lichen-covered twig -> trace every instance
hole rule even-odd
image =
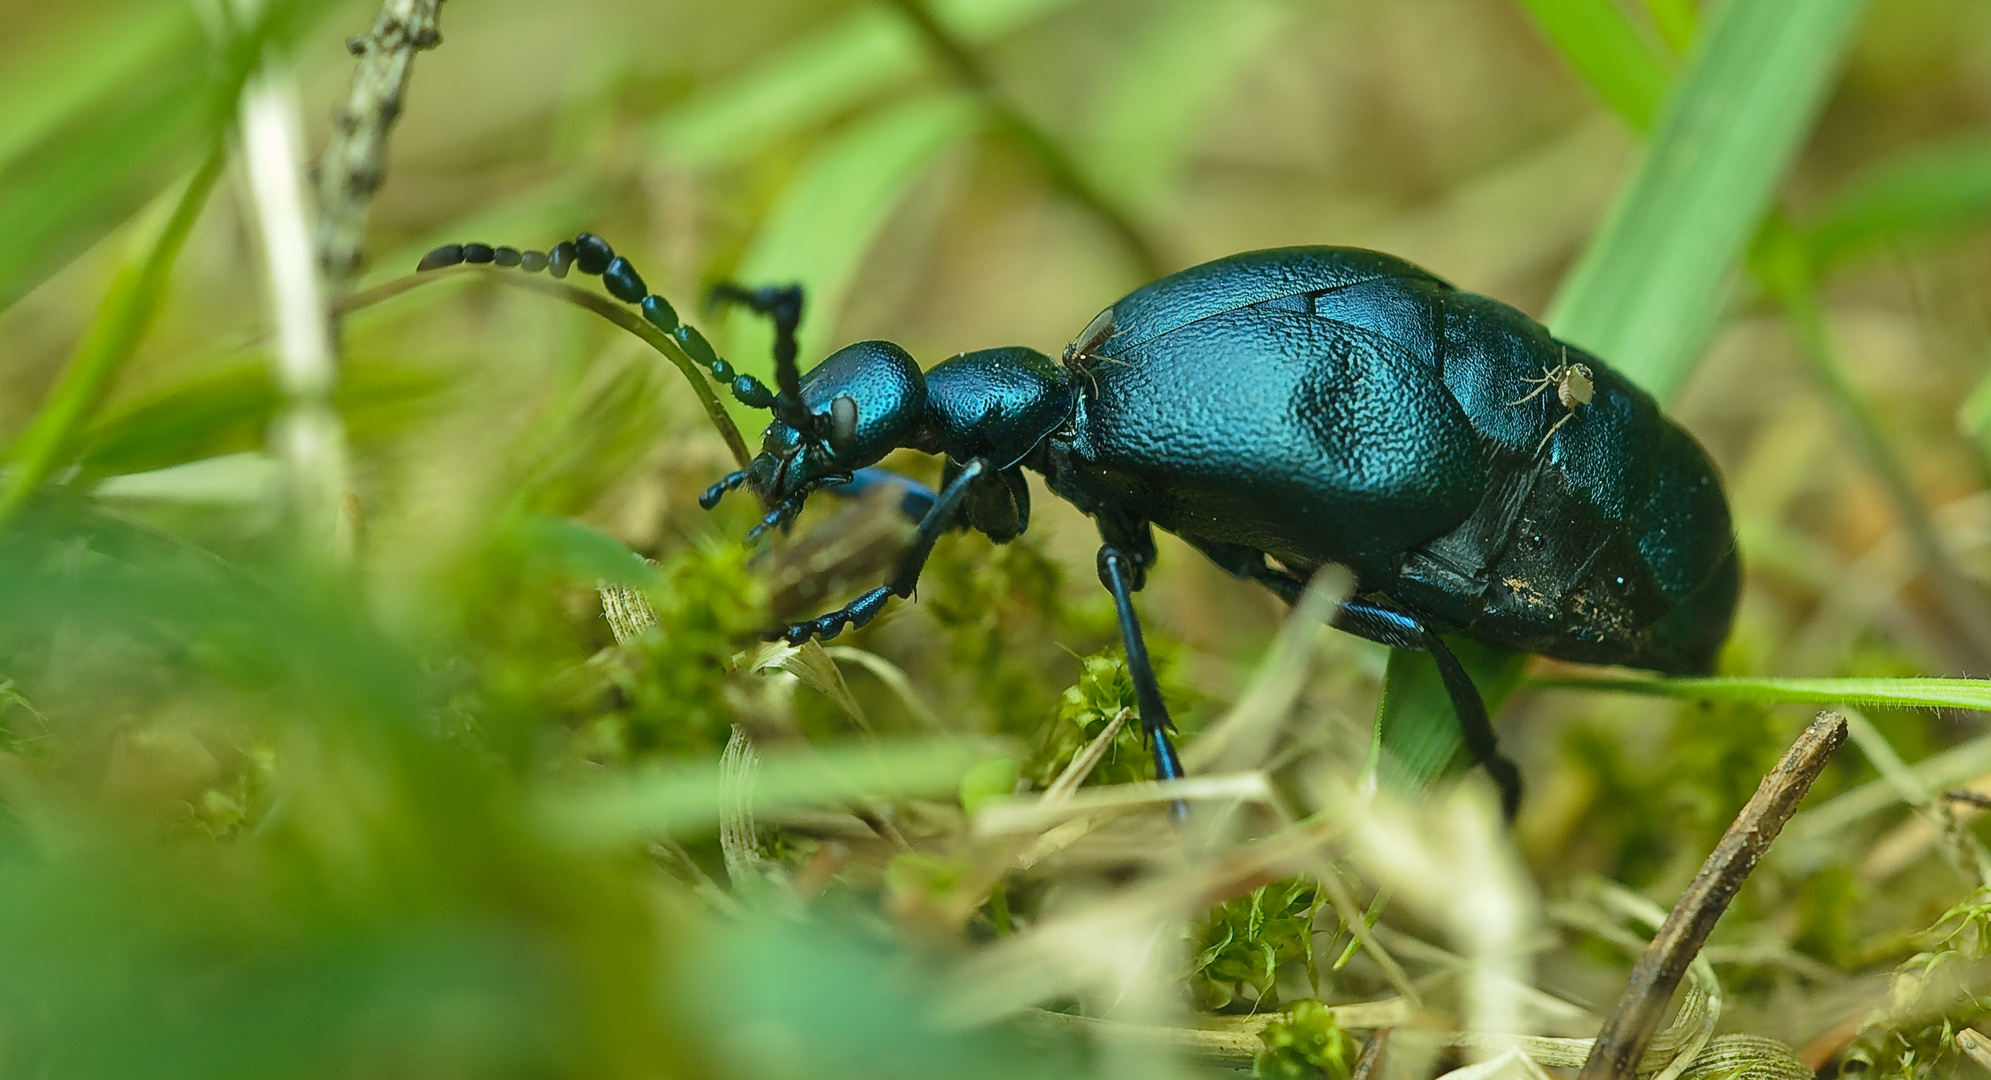
[[[359,58],[346,105],[337,113],[335,133],[314,170],[319,206],[317,247],[327,283],[335,293],[341,293],[358,268],[362,255],[365,224],[372,197],[382,182],[389,133],[399,117],[415,54],[439,44],[438,18],[442,0],[385,0],[369,34],[348,38],[347,49]]]
[[[1849,731],[1844,717],[1821,712],[1765,778],[1687,888],[1639,960],[1615,1008],[1607,1018],[1579,1076],[1579,1080],[1629,1080],[1651,1040],[1680,981],[1726,907],[1763,856]]]

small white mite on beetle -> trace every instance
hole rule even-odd
[[[1558,401],[1568,411],[1544,435],[1536,450],[1537,455],[1555,433],[1575,415],[1575,408],[1591,403],[1594,396],[1594,384],[1591,370],[1585,364],[1568,362],[1565,348],[1562,362],[1552,369],[1544,367],[1541,377],[1523,380],[1534,389],[1522,397],[1507,404],[1514,406],[1524,404],[1553,387]]]

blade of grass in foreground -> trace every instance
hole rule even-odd
[[[1553,303],[1547,322],[1558,335],[1591,349],[1663,401],[1684,383],[1718,318],[1733,270],[1768,208],[1778,183],[1822,104],[1841,56],[1865,6],[1864,0],[1731,0],[1718,6],[1662,116],[1644,161]]]
[[[1599,691],[1669,697],[1688,700],[1745,702],[1761,704],[1837,704],[1923,708],[1959,708],[1991,712],[1991,680],[1936,678],[1819,678],[1711,677],[1703,678],[1626,678],[1530,680],[1521,688]]]
[[[215,184],[226,159],[225,146],[217,140],[206,161],[192,176],[163,228],[142,256],[120,272],[86,334],[47,400],[7,455],[9,470],[0,493],[0,522],[11,516],[73,448],[76,437],[149,326],[161,302],[172,265]]]
[[[964,773],[990,752],[950,739],[921,739],[826,747],[819,750],[770,754],[761,760],[751,796],[756,811],[848,804],[862,800],[951,793]],[[723,808],[740,795],[727,789],[718,763],[703,763],[695,767],[630,775],[565,792],[549,799],[545,809],[551,825],[577,841],[616,845],[662,834],[707,831],[715,828]]]

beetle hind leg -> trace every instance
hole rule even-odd
[[[1434,631],[1413,615],[1361,600],[1349,600],[1342,605],[1333,620],[1334,626],[1357,635],[1396,648],[1425,650],[1432,655],[1456,714],[1464,742],[1476,763],[1483,767],[1499,789],[1504,817],[1511,822],[1517,813],[1522,795],[1522,780],[1517,765],[1498,750],[1497,739],[1481,695],[1455,654]]]

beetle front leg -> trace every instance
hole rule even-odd
[[[902,553],[893,577],[885,584],[863,594],[844,607],[816,618],[791,624],[770,634],[769,640],[784,640],[798,646],[813,638],[830,640],[848,626],[861,627],[877,616],[891,596],[910,597],[939,536],[952,525],[971,484],[992,469],[986,460],[976,459],[966,464],[935,499],[920,523],[914,542]]]
[[[1132,595],[1139,568],[1133,559],[1118,547],[1108,543],[1099,550],[1097,562],[1100,580],[1113,596],[1143,729],[1155,752],[1157,780],[1180,779],[1185,775],[1168,733],[1173,729],[1145,644],[1143,633],[1132,603]],[[1177,816],[1181,816],[1186,809],[1179,801],[1174,805]]]
[[[1483,766],[1500,791],[1503,814],[1510,823],[1517,814],[1522,794],[1522,779],[1516,764],[1498,751],[1497,739],[1479,691],[1451,649],[1431,629],[1415,616],[1361,600],[1350,600],[1343,603],[1332,621],[1336,627],[1391,647],[1427,651],[1433,656],[1458,720],[1464,742],[1476,762]]]

